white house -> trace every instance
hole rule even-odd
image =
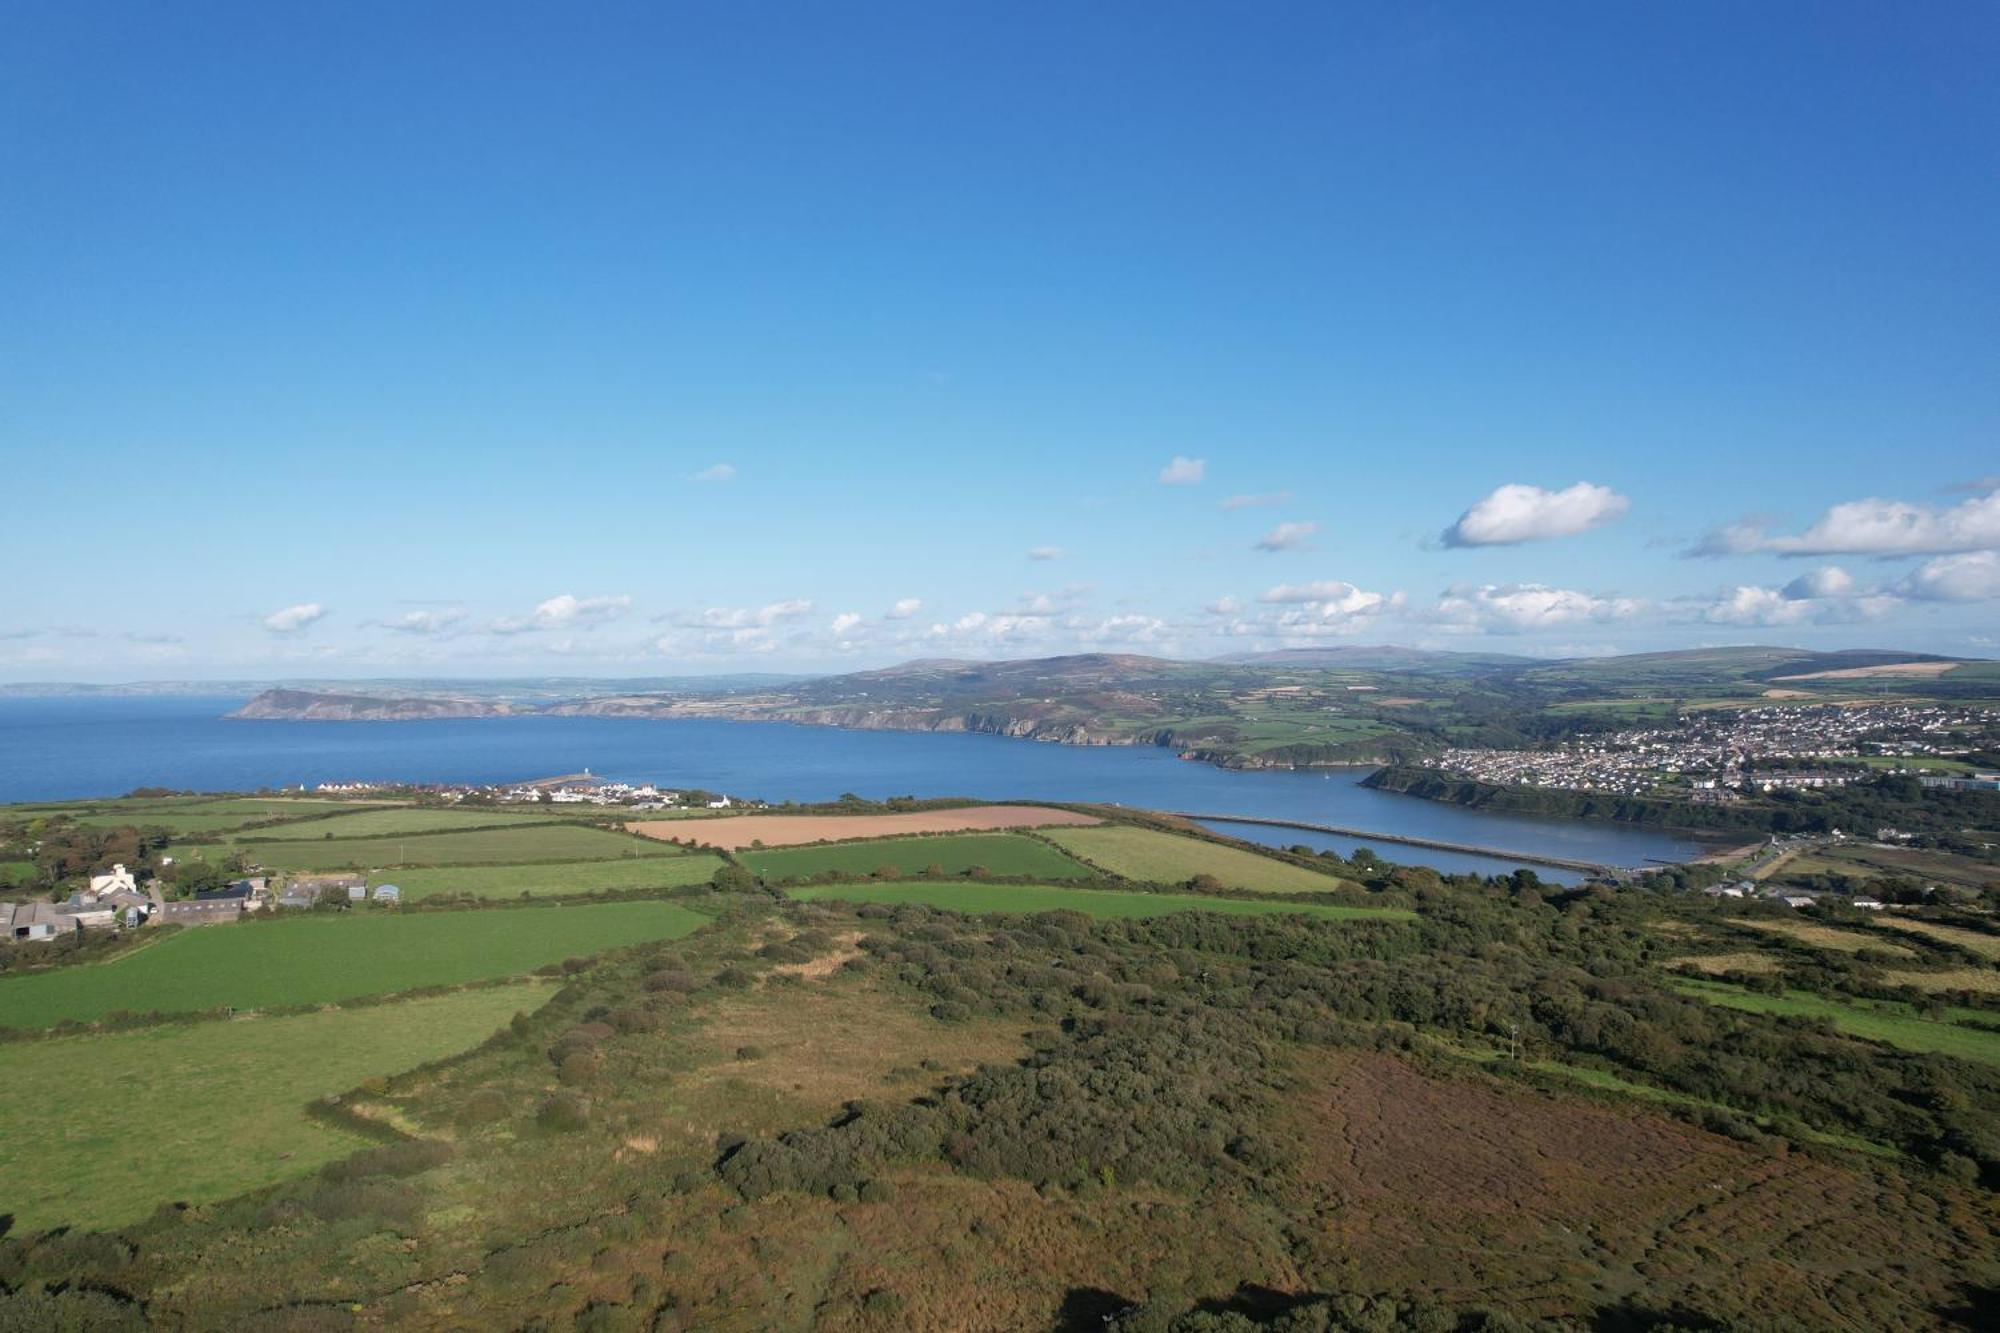
[[[120,891],[131,892],[138,892],[138,886],[131,872],[122,864],[115,864],[110,873],[91,876],[89,883],[89,892],[92,897],[99,897]]]
[[[712,809],[726,809],[731,807],[732,803],[729,797],[725,795],[707,802],[707,808]]]

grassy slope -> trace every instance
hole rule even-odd
[[[680,850],[673,845],[612,831],[564,824],[377,838],[306,840],[249,844],[241,850],[268,868],[294,870],[324,870],[415,865],[457,865],[571,861],[676,855]]]
[[[535,896],[577,895],[595,891],[681,887],[708,882],[725,862],[705,853],[680,856],[534,864],[420,868],[376,874],[373,883],[392,882],[402,889],[406,902],[444,894],[467,894],[482,898],[513,898],[525,893]]]
[[[306,1117],[302,1106],[315,1097],[343,1091],[369,1076],[392,1073],[474,1046],[520,1010],[534,1010],[549,991],[507,985],[354,1010],[157,1028],[0,1046],[0,1136],[17,1147],[0,1168],[0,1200],[26,1230],[57,1224],[112,1225],[146,1216],[158,1202],[217,1200],[316,1168],[363,1145],[357,1138]]]
[[[905,874],[922,874],[935,863],[947,874],[959,874],[980,865],[996,875],[1053,878],[1088,878],[1092,872],[1042,841],[1016,834],[972,834],[883,840],[865,843],[747,851],[739,854],[739,860],[765,879],[805,877],[829,870],[844,874],[866,875],[888,865]]]
[[[1842,1032],[1916,1052],[1938,1053],[2000,1066],[2000,1034],[1918,1016],[1906,1006],[1864,1001],[1835,1001],[1795,991],[1779,997],[1760,994],[1724,983],[1677,978],[1671,984],[1677,989],[1712,1003],[1753,1012],[1828,1020]]]
[[[707,919],[680,906],[652,901],[512,910],[398,915],[389,913],[305,918],[285,922],[196,927],[110,962],[0,979],[0,1027],[41,1028],[67,1018],[88,1020],[121,1010],[187,1012],[226,1007],[245,1009],[319,1003],[437,984],[454,984],[524,972],[540,965],[650,939],[679,937],[702,925]]]
[[[1247,851],[1148,829],[1112,825],[1100,827],[1051,829],[1044,832],[1046,838],[1089,863],[1124,878],[1142,882],[1182,883],[1199,874],[1212,875],[1226,887],[1273,893],[1330,892],[1354,887],[1344,880]]]
[[[1355,908],[1317,904],[1233,899],[1195,895],[955,882],[897,882],[813,887],[792,890],[789,895],[799,899],[898,904],[919,903],[971,913],[999,912],[1018,913],[1069,910],[1100,917],[1152,917],[1178,911],[1200,910],[1245,915],[1300,913],[1334,919],[1414,920],[1414,914],[1399,909]]]

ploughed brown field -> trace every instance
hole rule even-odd
[[[931,834],[1070,825],[1094,825],[1102,822],[1095,817],[1053,808],[1012,805],[992,805],[957,809],[877,815],[753,815],[635,822],[627,826],[632,833],[668,841],[687,841],[734,850],[746,849],[756,842],[772,847],[909,834]]]

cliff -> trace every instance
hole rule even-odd
[[[227,716],[234,719],[257,720],[360,721],[400,721],[507,716],[532,711],[504,703],[463,698],[395,697],[329,693],[278,688],[264,691]]]

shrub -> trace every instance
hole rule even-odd
[[[873,1204],[892,1202],[897,1196],[897,1190],[893,1184],[880,1178],[874,1178],[863,1183],[858,1190],[858,1197],[861,1202]]]
[[[755,1061],[761,1059],[765,1056],[765,1051],[760,1047],[753,1045],[742,1045],[735,1050],[735,1058],[740,1061]]]
[[[537,1123],[544,1129],[557,1132],[574,1132],[587,1128],[590,1122],[591,1108],[589,1100],[574,1093],[563,1092],[552,1095],[543,1102],[537,1113]]]
[[[495,1123],[508,1117],[510,1109],[506,1096],[495,1088],[483,1088],[473,1093],[460,1109],[458,1117],[460,1124],[469,1127]]]
[[[662,1017],[650,1010],[629,1006],[613,1010],[610,1015],[611,1025],[621,1033],[649,1032],[658,1030],[662,1025]]]
[[[565,1086],[584,1086],[594,1080],[602,1066],[602,1057],[594,1051],[580,1051],[570,1055],[561,1062],[557,1070],[558,1081]]]
[[[652,992],[668,992],[689,993],[699,988],[700,983],[692,973],[682,968],[671,968],[649,973],[642,983],[645,990]]]
[[[442,1166],[456,1155],[451,1145],[441,1140],[414,1139],[360,1151],[324,1167],[321,1174],[330,1181],[355,1180],[373,1176],[407,1177]]]
[[[718,986],[730,989],[746,989],[755,984],[755,975],[741,967],[731,966],[724,969],[715,976],[714,983]]]

